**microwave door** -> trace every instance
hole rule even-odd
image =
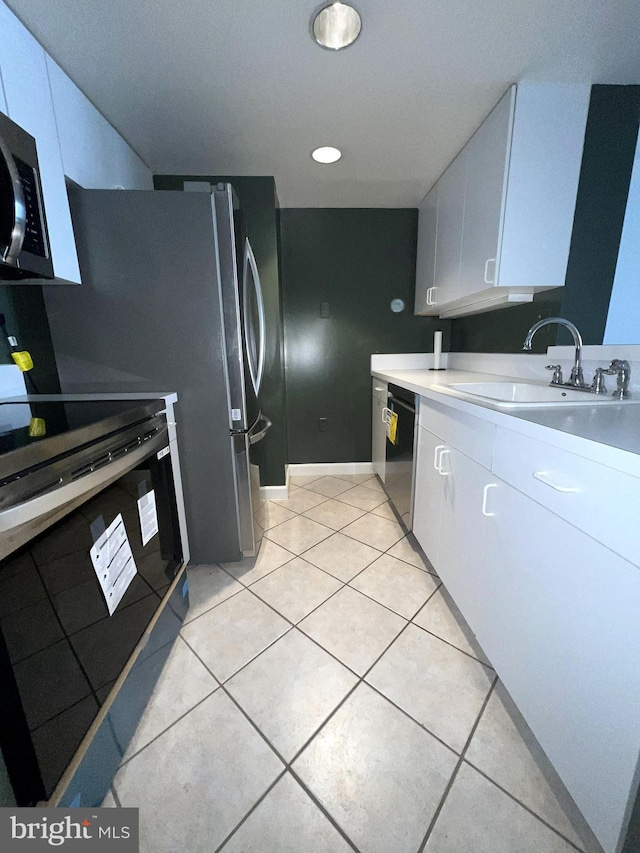
[[[18,257],[24,241],[26,222],[26,209],[21,179],[14,159],[8,146],[0,134],[0,251],[3,264],[18,267]]]

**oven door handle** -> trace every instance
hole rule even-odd
[[[18,267],[17,259],[23,245],[26,229],[26,207],[21,179],[13,156],[7,144],[0,134],[0,153],[5,163],[11,181],[13,197],[13,224],[8,244],[2,252],[2,260],[7,264]]]
[[[167,432],[163,430],[160,434],[105,465],[97,470],[86,474],[74,481],[55,487],[51,490],[0,512],[0,533],[7,533],[28,523],[36,521],[39,517],[50,515],[85,494],[94,493],[109,485],[155,452],[168,445]]]

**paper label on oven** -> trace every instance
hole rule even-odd
[[[137,501],[143,548],[150,541],[152,537],[158,533],[158,522],[156,504],[155,491],[151,490]]]
[[[131,582],[137,573],[137,569],[133,556],[122,516],[120,513],[94,544],[90,550],[90,557],[104,595],[111,616],[114,612]]]

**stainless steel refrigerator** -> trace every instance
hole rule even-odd
[[[261,411],[259,395],[264,368],[265,322],[259,275],[236,196],[230,184],[220,184],[211,192],[74,190],[69,194],[82,276],[81,286],[61,285],[44,288],[46,306],[63,393],[104,392],[178,392],[177,427],[192,562],[232,561],[257,553],[263,532],[257,520],[259,473],[250,449],[266,435],[270,422]]]

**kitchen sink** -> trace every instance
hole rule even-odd
[[[599,395],[584,391],[580,391],[569,388],[525,382],[509,381],[484,381],[476,382],[455,383],[439,386],[438,389],[463,398],[472,399],[481,399],[501,408],[566,406],[585,405],[593,405],[620,401],[613,398],[611,394]]]

